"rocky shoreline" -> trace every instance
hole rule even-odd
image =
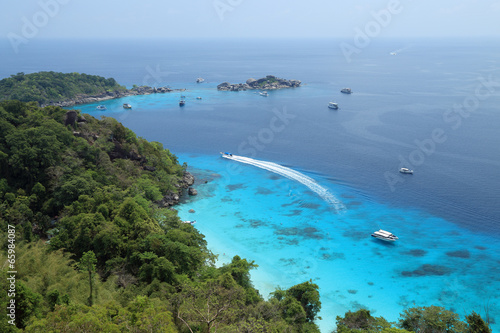
[[[288,80],[284,79],[271,75],[267,75],[266,77],[257,80],[252,78],[248,79],[245,83],[232,84],[228,82],[221,83],[217,87],[218,90],[223,91],[231,91],[254,90],[273,90],[287,88],[291,88],[300,87],[302,81],[298,80]]]
[[[184,91],[187,89],[173,89],[166,87],[158,87],[160,88],[145,86],[134,87],[134,88],[121,91],[122,90],[111,91],[105,92],[101,94],[95,95],[79,95],[72,99],[64,101],[55,102],[51,102],[41,105],[41,107],[49,106],[49,105],[53,106],[68,107],[76,105],[96,102],[130,96],[141,95],[146,95],[158,93],[168,93],[178,91]]]

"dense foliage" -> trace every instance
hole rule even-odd
[[[13,325],[9,321],[7,305],[13,298],[6,293],[9,288],[7,257],[8,242],[1,242],[0,262],[4,263],[0,272],[0,332],[252,332],[320,332],[316,324],[321,306],[319,287],[310,280],[286,289],[277,288],[266,302],[250,281],[250,271],[258,265],[236,255],[226,266],[214,267],[215,257],[208,249],[204,237],[192,225],[181,222],[175,211],[160,205],[164,197],[181,193],[186,172],[175,156],[156,142],[147,142],[113,119],[104,117],[100,120],[52,106],[41,108],[35,103],[0,101],[0,239],[7,239],[8,225],[15,227],[16,281],[15,300],[16,310]],[[492,333],[488,324],[474,311],[461,322],[457,314],[439,307],[415,307],[404,310],[398,323],[390,323],[381,317],[372,317],[367,309],[346,313],[344,317],[337,317],[337,332],[346,333],[374,332],[393,333],[413,332]]]
[[[0,332],[23,330],[30,332],[212,332],[319,332],[314,321],[320,308],[318,286],[309,281],[281,292],[284,296],[265,301],[250,282],[250,270],[256,267],[255,263],[235,256],[231,263],[218,268],[214,266],[215,256],[207,249],[204,237],[191,224],[182,223],[174,210],[159,207],[160,199],[181,192],[186,172],[175,156],[156,142],[147,142],[113,119],[104,117],[100,120],[52,106],[41,108],[35,103],[0,101],[0,238],[7,239],[8,224],[16,228],[16,310],[15,327],[7,322],[7,265],[2,266],[0,280]],[[6,262],[7,244],[3,243],[0,261]]]
[[[9,100],[14,99],[25,102],[35,101],[42,105],[51,102],[58,102],[74,98],[80,95],[96,95],[105,93],[109,91],[116,91],[125,90],[126,88],[120,85],[112,78],[107,79],[99,76],[76,73],[60,73],[52,72],[41,72],[29,74],[19,73],[8,78],[0,80],[0,100]]]

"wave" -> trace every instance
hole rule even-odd
[[[339,212],[346,209],[342,202],[340,201],[325,188],[320,185],[313,179],[297,171],[272,162],[263,161],[241,156],[234,155],[226,158],[246,164],[252,165],[260,168],[280,175],[292,180],[297,181],[306,186],[321,197],[327,203],[335,208],[337,212]]]

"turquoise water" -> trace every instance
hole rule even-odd
[[[500,43],[496,40],[395,40],[375,40],[348,64],[340,51],[338,40],[261,40],[68,41],[30,42],[19,55],[10,54],[8,47],[0,45],[4,65],[0,70],[1,78],[22,71],[27,73],[42,70],[88,73],[111,77],[128,86],[144,84],[186,89],[186,106],[178,107],[181,92],[136,96],[77,106],[84,113],[114,117],[142,137],[160,142],[187,163],[197,178],[198,197],[189,198],[177,209],[184,220],[197,220],[195,227],[205,234],[210,248],[219,255],[219,264],[227,262],[236,254],[255,262],[260,267],[251,273],[254,285],[266,297],[279,286],[283,288],[311,279],[320,286],[323,320],[318,322],[324,333],[333,329],[336,316],[362,307],[394,321],[402,310],[410,306],[440,305],[464,315],[476,311],[484,317],[488,313],[492,323],[500,321],[500,221],[500,134],[497,127],[500,122]],[[217,92],[216,84],[226,81],[236,83],[269,74],[303,81],[304,85],[297,89],[270,91],[267,99],[253,92]],[[310,178],[286,172],[278,173],[219,157],[220,150],[249,158],[280,164]],[[369,234],[380,228],[391,231],[401,238],[394,245],[371,238]],[[452,111],[477,97],[482,96],[477,105],[461,115]],[[398,168],[410,161],[415,175],[399,175]],[[443,134],[433,147],[428,145],[436,130]],[[338,91],[344,87],[351,87],[355,93],[346,96]],[[339,111],[327,109],[328,102],[339,102]],[[401,178],[391,187],[386,175]],[[106,112],[95,111],[97,104],[106,104]],[[123,110],[122,103],[132,103],[133,110]],[[193,82],[200,76],[207,80],[201,84]],[[400,50],[396,56],[389,55],[393,50]]]
[[[339,210],[303,184],[250,165],[233,165],[239,163],[216,156],[180,154],[181,160],[204,169],[190,169],[196,176],[199,195],[188,199],[178,208],[180,216],[187,220],[197,220],[196,227],[206,236],[209,246],[219,257],[219,264],[227,262],[236,254],[258,263],[259,268],[252,273],[252,280],[265,298],[278,286],[286,288],[310,279],[320,287],[323,320],[318,322],[324,333],[333,330],[336,315],[361,308],[370,309],[372,314],[396,321],[404,308],[413,306],[440,305],[464,315],[474,311],[483,313],[486,306],[490,306],[490,317],[498,316],[499,264],[499,247],[497,239],[459,228],[447,221],[416,210],[400,209],[368,201],[349,189],[332,183],[319,174],[312,175],[317,183],[341,201],[346,208]],[[389,244],[372,238],[370,234],[379,228],[389,230],[400,237],[399,242]],[[307,175],[308,171],[298,170]]]

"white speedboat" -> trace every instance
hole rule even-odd
[[[340,90],[342,91],[340,92],[347,94],[351,94],[352,92],[351,88],[344,88]]]
[[[260,95],[265,97],[269,96],[268,95],[267,91],[263,91],[259,93],[261,94]]]
[[[197,84],[198,83],[200,83],[204,82],[204,79],[200,77],[196,79]]]
[[[233,156],[233,154],[232,153],[224,152],[220,152],[221,156],[225,158],[232,158]]]
[[[407,174],[413,174],[413,170],[403,167],[398,170],[402,173]]]
[[[126,109],[131,109],[132,108],[131,104],[127,103],[125,103],[124,105],[123,103],[123,108]]]
[[[191,224],[192,225],[196,223],[196,220],[191,221],[187,220],[188,221],[182,221],[182,223]]]
[[[101,111],[106,110],[106,107],[104,105],[100,105],[96,107],[96,109]]]
[[[381,229],[379,230],[374,232],[371,236],[384,241],[394,242],[394,241],[398,240],[398,237],[391,233],[387,231]]]
[[[338,103],[330,102],[328,106],[330,109],[334,109],[337,110],[338,108]]]
[[[195,98],[198,100],[202,100],[202,97],[199,96]]]

